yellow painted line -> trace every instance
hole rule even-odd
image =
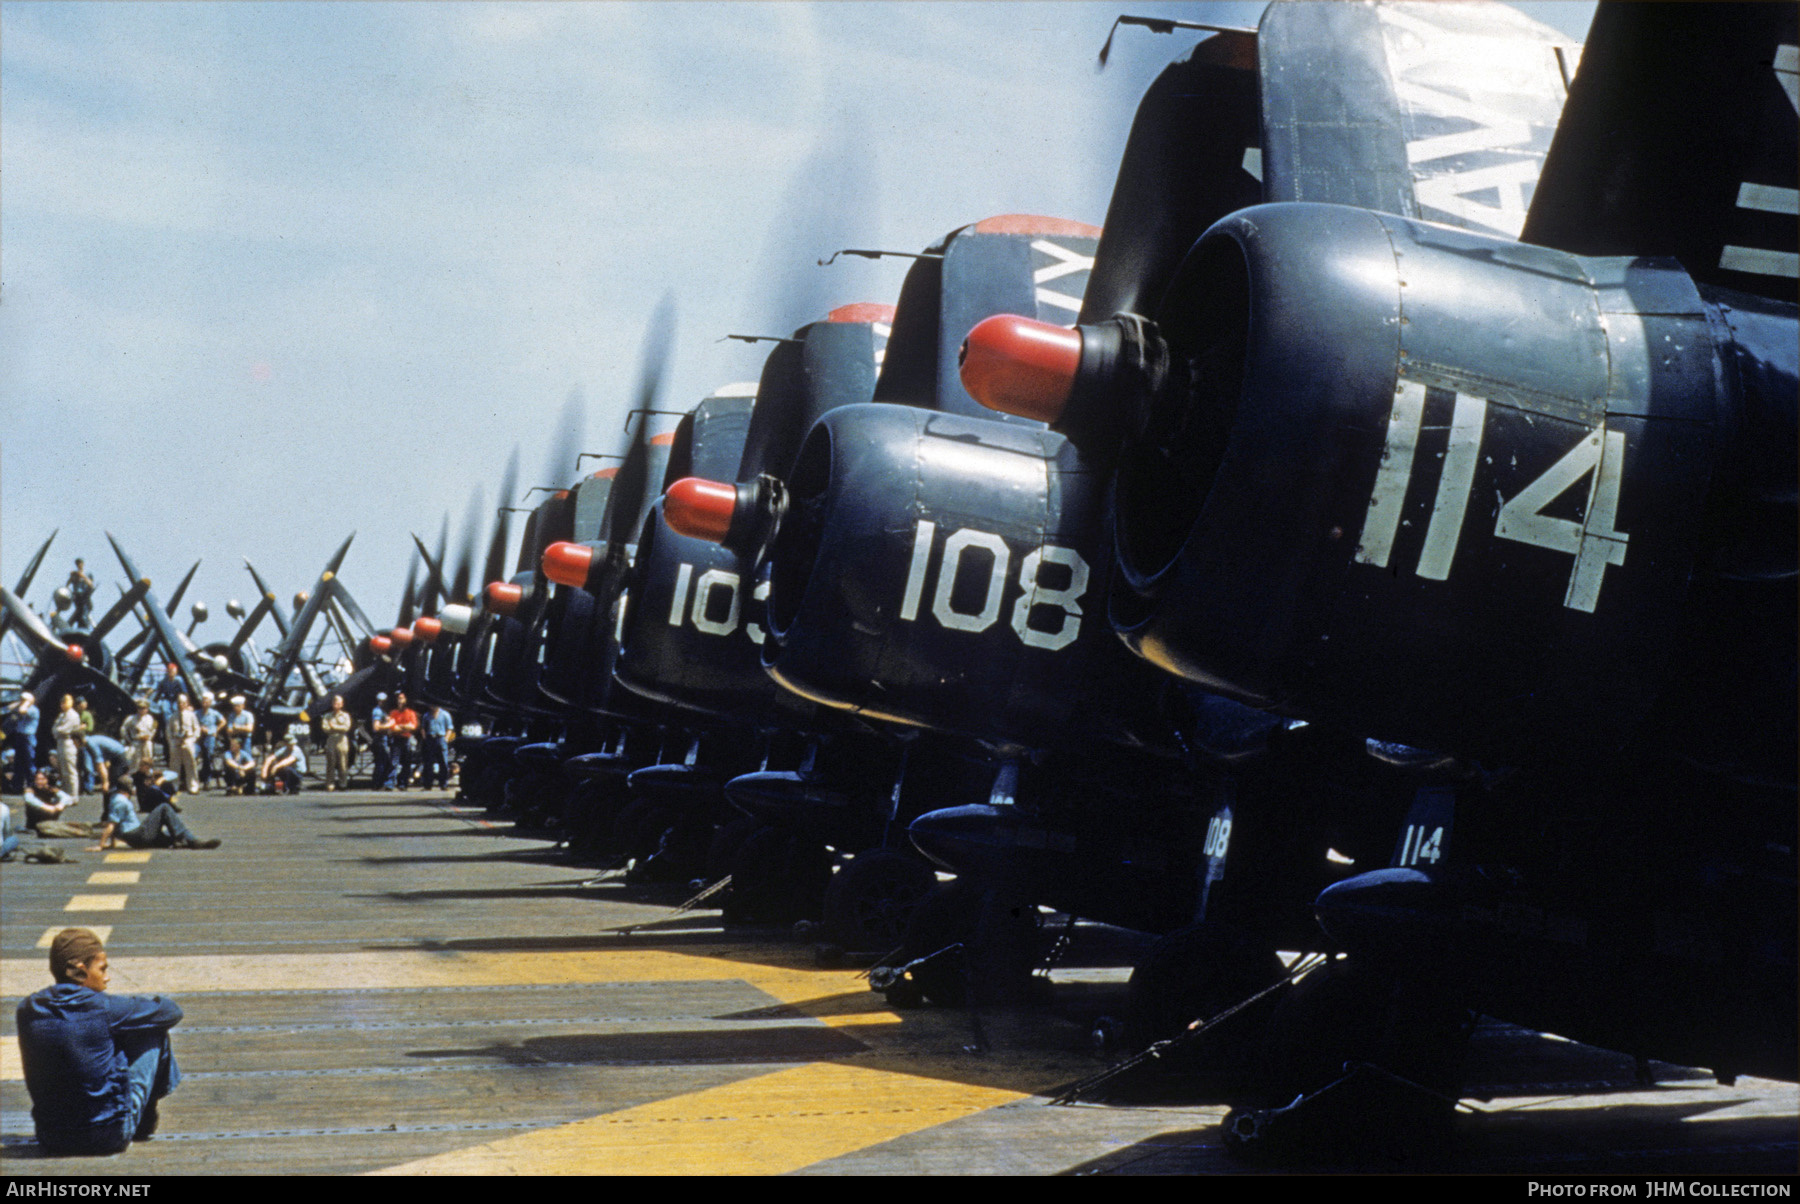
[[[375,1173],[388,1175],[617,1174],[644,1175],[767,1175],[784,1173],[1028,1097],[1022,1093],[856,1066],[816,1063],[398,1165]]]
[[[47,928],[35,943],[35,948],[49,949],[56,935],[65,929],[68,925]],[[113,929],[110,925],[86,925],[103,943],[108,940]],[[49,985],[46,981],[22,990],[6,990],[5,994],[20,995],[29,994],[40,986]],[[18,963],[38,966],[42,973],[48,973],[43,963]]]
[[[147,863],[151,858],[152,852],[148,850],[138,850],[140,851],[116,852],[109,852],[103,858],[104,863],[117,864],[140,864]]]
[[[138,883],[141,877],[141,871],[96,871],[87,878],[87,885],[129,885]]]
[[[882,1001],[855,972],[788,969],[720,957],[635,948],[521,953],[404,950],[317,954],[257,954],[113,958],[114,975],[129,991],[175,994],[220,990],[332,989],[678,981],[743,981],[802,1012],[834,1026],[893,1022]],[[0,959],[0,995],[25,995],[43,985],[45,968],[39,960]]]
[[[73,896],[63,910],[71,912],[82,911],[119,911],[124,909],[128,896],[124,894],[78,894]]]
[[[0,1081],[23,1081],[23,1073],[16,1036],[0,1037]]]

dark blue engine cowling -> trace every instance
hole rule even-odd
[[[764,665],[781,684],[821,703],[878,718],[962,733],[991,741],[1034,745],[1072,735],[1135,743],[1154,738],[1159,678],[1125,655],[1096,612],[1101,593],[1099,480],[1069,441],[1048,430],[873,403],[828,413],[808,436],[789,484],[789,504],[772,548],[768,616],[773,639],[764,645]]]
[[[581,538],[596,556],[585,587],[557,585],[548,604],[542,636],[544,692],[560,706],[593,715],[635,719],[648,714],[643,699],[615,687],[612,670],[618,652],[619,612],[636,541],[666,473],[677,438],[676,432],[651,433],[647,413],[607,495],[596,533]],[[735,427],[750,402],[739,396],[723,406],[717,421],[724,427]],[[698,414],[714,399],[708,399],[695,408]],[[693,423],[683,419],[691,433]]]
[[[1588,259],[1341,206],[1287,204],[1255,207],[1222,220],[1194,247],[1155,315],[1173,362],[1172,379],[1133,419],[1117,478],[1114,528],[1120,567],[1109,602],[1112,622],[1139,654],[1195,683],[1249,703],[1424,745],[1534,753],[1618,743],[1642,719],[1667,675],[1695,569],[1720,535],[1706,528],[1720,446],[1792,434],[1794,307],[1759,326],[1735,320],[1666,260]],[[1745,357],[1770,378],[1754,390],[1772,404],[1747,406]],[[1785,582],[1787,664],[1792,665],[1792,575]],[[1787,463],[1785,510],[1793,513],[1792,463]]]
[[[817,717],[817,706],[773,682],[762,669],[764,579],[758,581],[756,561],[741,550],[682,535],[666,526],[659,501],[644,524],[629,599],[620,628],[620,650],[614,672],[621,685],[648,697],[755,724],[803,725]],[[753,481],[761,473],[787,474],[806,432],[822,413],[870,399],[892,309],[877,305],[851,305],[833,310],[824,321],[809,324],[770,353],[758,383],[754,411],[745,406],[746,428],[736,440],[694,441],[701,453],[683,458],[679,438],[666,483],[692,476],[719,481]]]

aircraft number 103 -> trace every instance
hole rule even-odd
[[[930,613],[945,629],[975,633],[987,630],[999,620],[1010,578],[1012,550],[998,534],[960,527],[943,540],[935,591],[930,604]],[[1079,602],[1088,587],[1091,569],[1081,555],[1071,548],[1045,545],[1023,556],[1016,579],[1021,592],[1010,611],[1010,626],[1027,647],[1052,651],[1064,648],[1077,638],[1083,613]],[[927,579],[936,544],[936,523],[922,519],[917,526],[899,617],[903,621],[915,621],[925,600]],[[979,610],[955,610],[955,587],[960,573],[980,573],[985,561],[988,579]],[[1062,613],[1056,630],[1046,631],[1029,625],[1035,607],[1057,607]],[[1058,588],[1047,586],[1041,581],[1046,564],[1067,569],[1068,585]]]
[[[709,569],[695,577],[693,565],[682,561],[678,567],[668,618],[669,625],[678,628],[689,622],[700,633],[720,637],[729,636],[739,628],[741,615],[739,574],[730,570]],[[757,645],[764,643],[765,633],[757,623],[743,622],[745,633]],[[756,601],[766,600],[770,583],[766,578],[759,582],[752,595]]]

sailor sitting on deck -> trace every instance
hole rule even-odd
[[[283,793],[298,794],[302,786],[302,776],[307,770],[306,757],[294,732],[291,728],[272,752],[264,759],[260,772],[261,792],[267,794]]]
[[[39,1146],[53,1154],[110,1154],[124,1151],[132,1141],[148,1138],[158,1126],[157,1101],[175,1089],[181,1079],[167,1034],[183,1017],[179,1006],[164,997],[108,995],[108,959],[101,940],[90,930],[70,927],[53,938],[48,962],[56,983],[27,997],[17,1008],[18,1043]]]

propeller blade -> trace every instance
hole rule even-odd
[[[167,604],[165,609],[167,617],[174,618],[177,612],[181,600],[186,590],[193,579],[201,562],[197,560],[179,584]]]
[[[408,573],[395,626],[402,627],[410,626],[414,616],[416,597],[416,580],[419,563],[419,555],[415,552],[409,561]]]
[[[150,636],[150,628],[146,626],[130,639],[114,654],[115,660],[122,663],[144,645],[144,641]]]
[[[439,555],[434,559],[417,535],[413,534],[413,540],[419,556],[423,557],[427,569],[426,592],[420,604],[421,613],[435,613],[434,603],[437,597],[448,593],[443,581],[442,565],[445,539],[440,539]]]
[[[478,532],[484,508],[484,495],[481,486],[477,483],[471,496],[463,527],[463,540],[447,595],[448,600],[467,605],[471,599],[470,586],[474,569],[474,562],[477,551]]]
[[[496,518],[496,524],[490,542],[481,585],[506,579],[506,553],[509,539],[510,515],[505,508],[513,505],[517,484],[519,452],[516,446],[508,462],[498,497],[499,508]]]
[[[148,591],[148,582],[139,581],[128,590],[122,590],[121,598],[113,605],[93,628],[91,634],[96,639],[102,639],[138,605]]]
[[[570,391],[560,413],[545,472],[540,479],[543,484],[560,487],[570,481],[576,469],[576,460],[585,443],[587,421],[585,397],[582,389],[578,384]]]
[[[639,372],[633,405],[636,410],[657,409],[657,400],[674,342],[676,326],[676,305],[673,292],[668,292],[662,297],[647,326],[641,351]]]
[[[61,647],[62,643],[40,617],[30,610],[16,594],[0,585],[0,603],[11,618],[28,636],[27,642],[34,645],[33,650],[41,652],[45,646]]]
[[[449,537],[449,516],[447,510],[443,515],[435,560],[428,558],[426,563],[434,565],[433,571],[427,580],[425,597],[420,604],[420,614],[434,614],[446,599],[447,590],[443,577],[442,567],[445,562]]]
[[[267,585],[254,567],[246,560],[246,566],[263,600],[268,606],[257,608],[272,617],[281,638],[285,639],[289,630],[288,619],[283,613],[276,595]]]
[[[892,263],[866,259],[844,260],[827,272],[818,263],[839,249],[861,245],[871,230],[881,228],[873,148],[878,142],[859,121],[834,121],[795,171],[761,245],[755,278],[762,286],[751,291],[743,324],[733,328],[784,333],[816,320],[845,299],[896,295]]]
[[[300,666],[300,660],[310,628],[331,593],[330,588],[355,536],[353,531],[332,557],[277,649],[271,661],[271,670],[258,697],[256,709],[264,713],[279,699],[287,688],[289,678],[296,667],[301,667],[303,679],[312,687],[310,666]]]
[[[652,487],[648,471],[646,444],[650,436],[648,420],[642,422],[630,443],[608,496],[601,527],[605,539],[616,544],[632,543],[637,535],[635,525],[646,491]],[[673,293],[668,293],[662,298],[646,329],[634,399],[634,410],[655,410],[674,339],[676,321]]]
[[[332,599],[356,624],[366,636],[375,634],[375,627],[339,579],[334,579],[331,583]]]
[[[55,529],[29,562],[13,591],[21,600],[28,590],[46,554],[60,530]]]
[[[230,644],[230,652],[233,657],[237,656],[263,617],[271,613],[274,604],[272,596],[265,594],[259,599],[258,603],[249,614]]]
[[[142,607],[149,617],[154,637],[148,642],[135,681],[141,681],[143,671],[159,644],[169,663],[174,664],[190,698],[198,698],[202,691],[202,684],[191,666],[186,643],[170,620],[173,608],[166,614],[149,588],[148,579],[143,577],[115,538],[108,532],[107,538],[130,578],[145,585],[146,589]],[[198,567],[197,563],[178,588],[177,596],[186,588]]]

